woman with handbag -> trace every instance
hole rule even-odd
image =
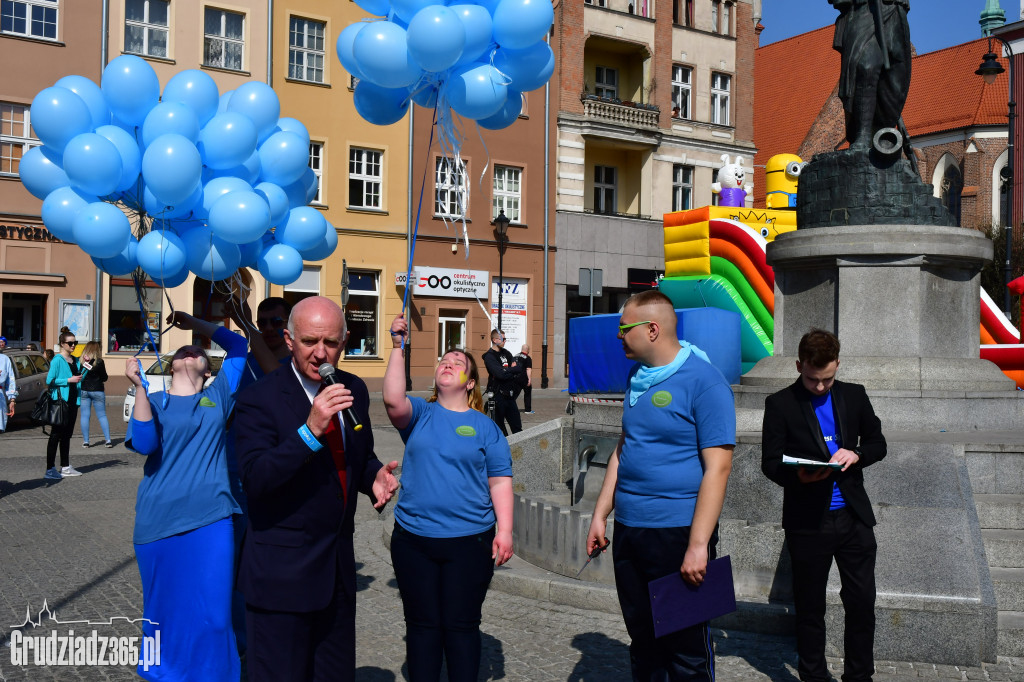
[[[66,327],[62,327],[59,336],[60,353],[51,361],[47,379],[51,401],[62,401],[66,404],[65,417],[62,423],[52,424],[47,445],[47,469],[44,475],[45,479],[53,480],[82,475],[79,471],[70,466],[69,457],[70,441],[77,415],[80,398],[79,383],[81,379],[81,371],[77,359],[71,354],[77,345],[75,334]],[[60,450],[61,469],[57,469],[55,464],[58,446]]]
[[[96,415],[105,438],[105,446],[109,448],[113,447],[110,436],[109,424],[106,413],[104,385],[108,378],[99,343],[94,341],[86,344],[80,359],[82,374],[80,385],[81,420],[80,425],[83,438],[83,447],[90,447],[89,436],[91,413],[91,408],[95,409]]]
[[[450,682],[474,682],[478,679],[481,654],[480,624],[484,599],[495,568],[512,557],[513,488],[510,446],[495,423],[484,414],[477,365],[472,356],[461,350],[451,350],[444,355],[434,373],[434,394],[428,399],[407,396],[405,371],[401,343],[408,330],[406,319],[401,314],[390,324],[393,347],[384,378],[383,396],[387,413],[406,445],[399,501],[396,507],[391,552],[406,622],[407,662],[410,682],[437,682],[444,657]]]

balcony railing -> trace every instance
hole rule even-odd
[[[582,210],[586,214],[590,214],[616,218],[625,218],[645,220],[650,220],[652,216],[644,214],[602,210],[596,210],[593,208],[585,208]]]
[[[660,110],[655,105],[640,103],[624,102],[615,99],[599,97],[595,95],[584,93],[581,97],[584,108],[584,115],[589,118],[598,119],[622,126],[648,128],[658,128]]]

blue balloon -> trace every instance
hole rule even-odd
[[[292,209],[284,223],[276,227],[275,234],[275,240],[280,243],[288,245],[300,251],[312,248],[317,245],[324,235],[326,220],[321,212],[309,206],[302,206]]]
[[[271,225],[276,226],[286,217],[290,208],[287,194],[281,187],[275,184],[266,182],[261,182],[252,189],[268,203],[271,215]]]
[[[303,264],[301,255],[293,248],[284,244],[276,243],[263,248],[257,261],[259,271],[268,282],[280,285],[287,285],[298,279],[302,272]]]
[[[257,129],[249,117],[241,113],[229,111],[215,115],[199,132],[198,148],[203,158],[204,164],[213,169],[227,169],[241,165],[256,151],[257,137]]]
[[[265,83],[254,81],[250,81],[234,90],[228,103],[226,110],[247,115],[256,127],[259,140],[263,140],[270,135],[277,124],[280,113],[280,103],[277,95],[271,87]]]
[[[178,272],[172,273],[166,273],[161,276],[150,276],[150,278],[156,285],[165,289],[172,289],[184,283],[188,278],[191,273],[187,267],[182,267]]]
[[[97,128],[111,123],[112,115],[100,87],[90,79],[79,75],[69,75],[60,79],[55,83],[55,87],[62,87],[74,92],[84,101],[90,112],[93,128]]]
[[[202,187],[198,185],[190,196],[174,205],[163,204],[151,191],[148,187],[144,188],[144,195],[143,202],[146,212],[155,218],[167,220],[187,217],[193,214],[197,207],[201,207],[203,198]]]
[[[57,188],[66,186],[71,182],[60,164],[61,158],[46,146],[37,146],[29,149],[21,159],[19,165],[19,176],[26,189],[34,196],[39,199],[44,199]]]
[[[157,198],[166,205],[175,205],[191,195],[200,181],[202,168],[202,162],[199,152],[193,143],[183,136],[171,133],[158,137],[146,148],[142,163],[142,175],[148,187]]]
[[[216,113],[223,113],[228,111],[228,106],[230,102],[231,97],[235,91],[231,90],[225,92],[221,94],[218,101],[218,105]]]
[[[258,182],[261,168],[260,160],[258,150],[254,149],[252,153],[243,163],[230,168],[215,170],[204,167],[204,184],[215,177],[235,177],[243,180],[251,185]],[[210,174],[207,178],[206,174],[207,170]]]
[[[503,129],[513,124],[518,118],[522,110],[522,96],[520,92],[509,91],[507,99],[500,110],[491,116],[477,121],[478,125],[482,128],[493,130],[498,130]]]
[[[300,178],[309,162],[309,148],[298,134],[288,131],[282,131],[273,134],[259,146],[259,152],[261,171],[261,180],[274,183],[283,186],[291,183]]]
[[[435,4],[434,0],[391,0],[391,5],[394,13],[408,24],[418,12],[428,6]]]
[[[353,43],[353,53],[360,69],[368,80],[382,87],[391,88],[407,87],[419,80],[423,73],[419,65],[413,60],[408,51],[406,31],[393,23],[385,21],[378,21],[367,24],[355,37]]]
[[[509,78],[508,88],[521,92],[526,92],[534,90],[544,85],[550,78],[553,73],[555,64],[552,49],[543,41],[539,41],[529,47],[519,50],[502,47],[495,51],[493,63],[498,70]]]
[[[112,60],[104,69],[101,80],[101,88],[113,114],[122,121],[133,126],[141,126],[149,112],[159,101],[160,89],[159,81],[152,67],[143,59],[134,55],[121,55]]]
[[[377,125],[390,125],[400,120],[405,116],[409,103],[409,92],[407,88],[385,88],[363,79],[356,86],[353,97],[353,102],[357,113],[368,122]]]
[[[132,236],[124,250],[119,254],[111,258],[103,258],[91,257],[92,260],[96,267],[108,274],[114,276],[122,276],[127,275],[138,267],[137,256],[138,241]]]
[[[81,210],[91,203],[97,201],[96,197],[91,197],[67,186],[63,186],[52,191],[43,201],[41,211],[43,222],[52,235],[65,242],[74,242],[73,224],[75,219]]]
[[[453,66],[461,57],[466,40],[464,24],[456,13],[443,5],[430,5],[417,13],[410,22],[407,31],[407,47],[409,54],[422,69],[429,72],[442,72]]]
[[[214,235],[234,244],[244,244],[260,238],[271,226],[270,208],[264,199],[252,191],[239,191],[223,195],[215,202],[209,214],[208,223]]]
[[[178,73],[170,79],[164,89],[161,102],[179,102],[188,106],[195,114],[200,126],[204,126],[217,112],[219,101],[218,89],[214,80],[205,72],[194,69],[189,69]]]
[[[32,128],[36,134],[53,151],[61,155],[67,142],[75,136],[92,130],[92,115],[84,100],[72,91],[62,87],[50,87],[42,90],[34,98],[30,109]]]
[[[404,20],[396,14],[392,8],[387,15],[387,20],[390,22],[395,24],[404,29],[408,29],[408,21]]]
[[[455,64],[459,66],[473,62],[482,57],[489,51],[493,44],[492,36],[493,24],[490,12],[484,7],[478,4],[455,4],[448,8],[458,16],[464,28],[465,34],[465,43],[462,55]]]
[[[131,237],[131,226],[127,217],[118,207],[108,203],[97,201],[87,205],[78,212],[72,224],[74,239],[81,249],[91,256],[99,258],[112,258],[121,253],[126,247]]]
[[[477,120],[489,117],[497,113],[507,99],[507,88],[497,70],[489,64],[475,63],[453,70],[452,75],[446,84],[448,101],[452,109],[463,117]]]
[[[305,188],[305,203],[308,204],[314,201],[317,195],[319,187],[319,178],[311,168],[307,167],[300,179]]]
[[[122,178],[122,165],[121,156],[116,146],[105,137],[91,132],[78,135],[70,140],[65,147],[63,158],[64,169],[73,187],[94,196],[104,196],[116,191]]]
[[[170,275],[176,276],[180,272],[186,269],[186,248],[181,238],[173,232],[167,229],[154,229],[141,238],[135,255],[139,265],[153,280],[162,279]]]
[[[117,150],[121,159],[122,171],[116,190],[121,191],[127,190],[134,186],[139,177],[141,170],[141,163],[142,155],[136,140],[120,127],[113,125],[105,125],[96,129],[96,134],[101,135],[113,144]]]
[[[430,109],[434,109],[437,103],[438,89],[436,85],[421,83],[413,87],[411,94],[411,100],[418,105],[424,108]]]
[[[550,29],[554,16],[551,0],[500,0],[493,12],[493,38],[500,46],[515,49],[524,49],[543,39]]]
[[[335,227],[329,221],[325,221],[326,225],[325,234],[319,243],[310,249],[304,250],[299,253],[304,261],[318,261],[323,260],[332,255],[336,248],[338,243],[338,235]]]
[[[298,135],[303,139],[305,144],[308,146],[310,142],[310,135],[305,125],[300,121],[291,117],[281,117],[277,123],[277,131],[289,131]]]
[[[215,177],[205,184],[203,188],[203,195],[202,204],[205,214],[208,216],[214,205],[223,195],[234,192],[248,192],[252,191],[251,185],[243,180],[232,176]]]
[[[387,16],[390,10],[391,3],[387,0],[355,0],[357,5],[369,14],[376,16],[385,17]]]
[[[240,262],[240,267],[253,268],[257,268],[257,263],[259,255],[264,247],[264,243],[262,238],[261,238],[248,243],[239,245],[240,253],[241,257]]]
[[[144,145],[148,146],[153,140],[162,135],[172,133],[179,134],[194,143],[198,142],[200,130],[198,118],[191,108],[181,102],[161,102],[152,108],[146,117],[142,126],[142,137]]]
[[[308,204],[307,195],[307,187],[304,177],[300,177],[297,181],[281,187],[287,198],[289,209],[304,206]],[[280,220],[274,223],[275,226],[281,225],[283,221],[287,219],[287,211],[286,215]]]
[[[365,76],[362,72],[356,59],[353,53],[353,43],[356,36],[368,23],[366,22],[356,22],[349,25],[340,33],[336,42],[336,52],[340,62],[345,69],[352,75],[361,80],[365,80]]]
[[[186,257],[189,270],[198,276],[211,281],[217,281],[227,278],[237,270],[240,264],[241,254],[237,245],[226,241],[214,235],[210,227],[201,226],[191,229],[182,236],[186,249]]]

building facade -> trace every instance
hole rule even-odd
[[[557,144],[553,152],[556,244],[554,303],[553,380],[558,386],[566,385],[569,321],[575,317],[593,313],[616,313],[630,294],[651,288],[664,267],[662,214],[713,203],[712,186],[724,155],[743,157],[748,170],[755,152],[752,114],[755,36],[751,0],[676,0],[662,4],[647,0],[581,0],[556,5],[553,47],[556,53]],[[603,287],[599,296],[580,295],[581,282],[585,290],[599,270]]]

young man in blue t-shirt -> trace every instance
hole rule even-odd
[[[633,680],[713,681],[714,677],[713,648],[707,622],[655,639],[647,583],[678,571],[689,584],[702,584],[709,559],[715,558],[718,520],[721,511],[735,443],[735,413],[732,391],[727,381],[699,349],[677,339],[676,316],[670,299],[655,290],[634,295],[625,303],[620,320],[619,334],[626,356],[639,362],[630,372],[619,442],[611,456],[588,535],[587,552],[608,543],[605,536],[608,516],[615,509],[613,557],[617,592],[631,642],[629,647]]]
[[[799,341],[797,369],[801,376],[790,386],[766,398],[762,435],[762,471],[784,489],[783,526],[793,568],[793,591],[797,625],[798,671],[802,682],[826,682],[831,679],[825,658],[826,587],[833,558],[839,569],[842,584],[841,595],[845,612],[845,659],[844,682],[869,682],[874,672],[873,654],[876,544],[872,528],[876,523],[863,481],[863,468],[885,457],[887,444],[863,386],[836,381],[840,346],[837,336],[822,330],[811,330]],[[841,464],[841,468],[782,465],[783,455]]]

